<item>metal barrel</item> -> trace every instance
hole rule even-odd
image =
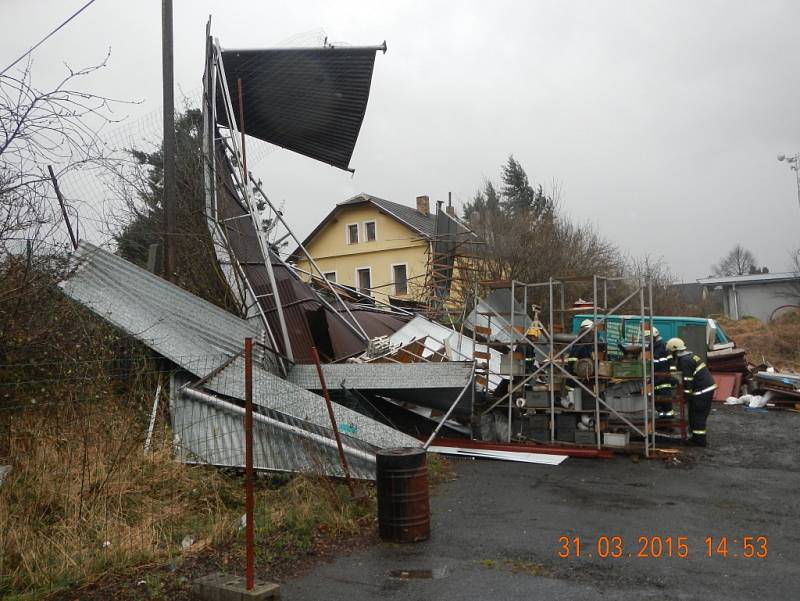
[[[429,489],[427,473],[426,450],[419,448],[406,447],[400,448],[379,450],[376,455],[376,475],[379,535],[381,539],[392,542],[416,542],[427,540],[430,535]]]

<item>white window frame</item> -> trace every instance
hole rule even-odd
[[[334,283],[338,283],[338,275],[337,270],[331,270],[329,271],[323,271],[322,276],[323,274],[323,278]],[[330,274],[333,274],[334,280],[330,280],[326,277]]]
[[[371,242],[376,242],[378,237],[377,234],[377,221],[374,219],[362,222],[362,227],[364,235],[364,243]],[[373,240],[367,240],[367,223],[371,223],[374,225],[375,237]]]
[[[346,244],[351,245],[360,243],[361,237],[359,223],[350,223],[346,224],[345,228],[345,232]],[[351,242],[350,237],[350,227],[355,225],[356,229],[357,238],[356,242]]]
[[[371,266],[362,266],[355,268],[354,277],[355,289],[359,292],[368,296],[372,296],[373,293],[372,288],[373,281],[372,270]],[[363,292],[360,285],[359,271],[368,270],[369,274],[370,284],[369,289]]]
[[[407,262],[402,262],[400,263],[396,263],[390,264],[389,280],[392,284],[392,289],[395,296],[403,296],[409,294],[409,284],[410,276],[408,264]],[[406,293],[398,293],[397,291],[395,279],[394,268],[398,266],[404,266],[406,271]]]

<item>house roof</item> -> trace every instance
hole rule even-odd
[[[370,195],[362,193],[339,203],[329,212],[303,241],[302,245],[306,246],[322,229],[331,219],[348,207],[362,205],[371,204],[388,215],[423,237],[428,238],[434,236],[436,224],[436,213],[431,213],[424,215],[414,208]],[[297,260],[301,254],[300,246],[289,255],[288,260]]]
[[[782,273],[772,273],[718,277],[702,278],[697,280],[698,283],[707,286],[736,284],[739,285],[746,285],[770,283],[796,280],[800,280],[800,276],[792,272],[784,272]]]
[[[350,206],[364,204],[372,204],[418,233],[427,237],[433,236],[435,232],[436,218],[435,213],[430,212],[426,215],[422,214],[414,208],[363,193],[359,195],[337,204],[337,207]]]

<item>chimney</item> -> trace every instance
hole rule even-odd
[[[449,216],[454,217],[455,217],[455,209],[452,205],[452,195],[450,191],[448,194],[448,204],[446,208],[446,212]]]
[[[426,216],[428,216],[430,211],[430,206],[429,197],[426,195],[416,197],[416,207],[417,211]]]

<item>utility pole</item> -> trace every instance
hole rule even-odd
[[[164,188],[163,206],[164,212],[164,278],[171,281],[174,276],[176,265],[175,257],[176,169],[176,146],[174,112],[174,66],[173,43],[173,0],[162,0],[162,71],[163,93],[163,132]]]

